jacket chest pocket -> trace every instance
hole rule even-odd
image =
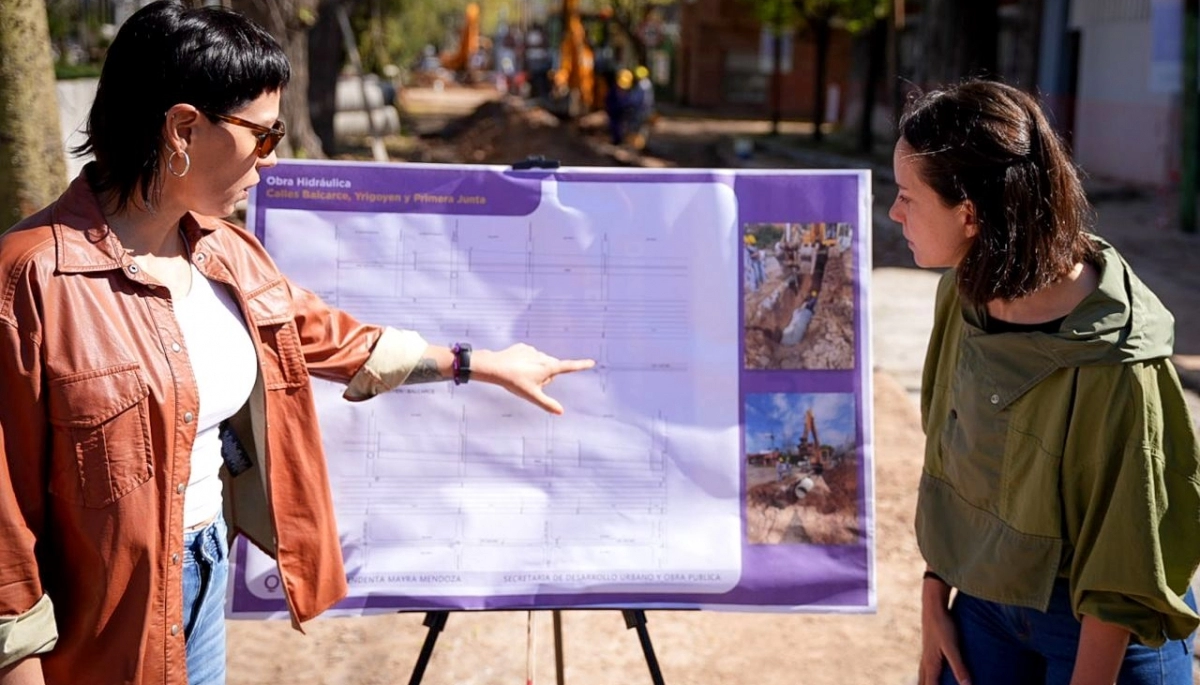
[[[279,280],[247,297],[247,305],[252,325],[256,328],[261,342],[260,361],[265,389],[270,390],[301,387],[308,383],[309,379],[290,295],[285,281]]]
[[[90,508],[106,507],[148,481],[153,475],[150,447],[148,404],[149,391],[138,364],[127,364],[100,370],[76,374],[51,380],[48,392],[54,458],[51,465],[49,490],[56,495]]]

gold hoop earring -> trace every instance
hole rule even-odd
[[[173,150],[167,161],[166,165],[169,172],[174,176],[178,178],[182,178],[189,172],[191,163],[190,157],[186,151]],[[182,170],[177,172],[174,167],[174,159],[181,154],[184,161],[184,166]]]

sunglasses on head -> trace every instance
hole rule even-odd
[[[256,153],[259,158],[266,158],[273,152],[286,133],[286,127],[284,121],[278,120],[273,127],[269,128],[234,116],[209,113],[205,113],[212,118],[231,124],[247,128],[255,132],[257,141]]]

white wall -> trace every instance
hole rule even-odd
[[[56,94],[59,106],[60,124],[62,138],[66,157],[67,175],[68,180],[74,179],[90,157],[82,159],[72,157],[69,149],[85,141],[83,131],[86,126],[86,120],[95,96],[98,79],[77,79],[65,81],[58,81],[56,85]]]
[[[1168,183],[1179,166],[1177,101],[1173,96],[1150,92],[1149,88],[1151,35],[1148,0],[1075,0],[1072,9],[1072,25],[1082,31],[1074,141],[1075,158],[1084,170],[1094,176],[1130,182],[1160,185]]]

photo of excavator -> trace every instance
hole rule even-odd
[[[743,231],[744,252],[743,257],[744,362],[746,369],[852,369],[855,356],[853,331],[855,266],[853,258],[854,226],[845,222],[748,224]]]
[[[747,452],[745,461],[748,541],[753,544],[809,543],[816,544],[848,544],[856,541],[861,530],[857,523],[858,453],[853,430],[853,394],[769,394],[746,396],[745,425]]]
[[[801,437],[798,447],[798,455],[809,472],[818,475],[823,473],[825,466],[825,460],[824,449],[820,442],[812,409],[806,409],[805,415],[804,432]]]

